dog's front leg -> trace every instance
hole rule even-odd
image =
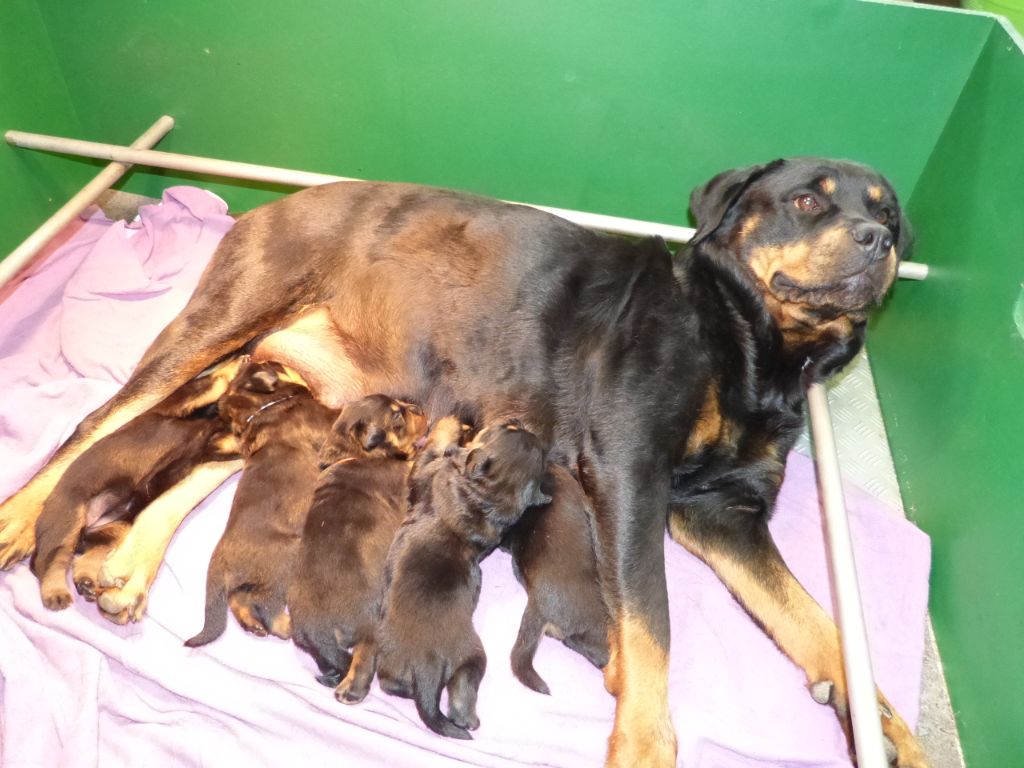
[[[668,472],[636,455],[613,461],[581,461],[581,482],[592,502],[597,539],[599,574],[610,617],[609,642],[612,655],[606,668],[606,686],[617,698],[615,724],[609,743],[607,765],[619,768],[669,768],[676,765],[677,741],[670,717],[668,696],[669,618],[664,559],[664,514],[669,486]]]
[[[717,574],[737,600],[768,633],[783,652],[805,672],[812,697],[819,703],[832,705],[849,739],[850,733],[847,691],[838,630],[834,622],[798,582],[783,560],[769,532],[766,519],[758,514],[719,515],[713,525],[682,507],[673,507],[669,515],[669,527],[673,539],[706,562]],[[901,768],[926,768],[928,762],[920,746],[905,722],[878,690],[879,711],[890,763]]]

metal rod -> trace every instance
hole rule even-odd
[[[825,525],[829,548],[829,562],[837,605],[837,622],[840,630],[855,748],[859,768],[886,768],[888,762],[885,755],[877,697],[847,515],[843,493],[838,457],[825,384],[817,383],[809,386],[807,398],[815,456],[818,470],[819,490],[824,510]]]
[[[112,162],[87,184],[0,262],[0,287],[8,282],[55,236],[69,223],[123,176],[131,166],[121,162]],[[131,147],[137,149],[149,149],[161,140],[174,126],[174,118],[165,115],[161,117],[133,142]]]

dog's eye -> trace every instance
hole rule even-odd
[[[804,212],[813,212],[821,210],[821,205],[815,196],[811,194],[803,194],[795,198],[794,203],[798,209]]]
[[[888,225],[892,219],[892,212],[887,208],[881,208],[875,215],[876,221],[884,226]]]

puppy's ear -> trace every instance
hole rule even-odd
[[[272,393],[276,390],[279,379],[278,373],[269,367],[255,372],[248,377],[244,385],[245,389],[254,392],[268,394]]]
[[[690,197],[690,207],[697,225],[697,230],[689,243],[694,244],[708,237],[727,221],[728,216],[749,186],[766,174],[782,166],[786,161],[779,159],[770,163],[727,171],[717,175],[705,184],[694,189]]]
[[[910,223],[902,207],[900,207],[899,216],[899,230],[897,234],[896,241],[897,256],[901,261],[910,258],[910,252],[914,242],[914,233]]]
[[[552,497],[541,490],[541,484],[535,481],[531,481],[523,491],[522,502],[522,507],[540,506],[548,504],[552,502]]]
[[[480,448],[475,448],[467,456],[464,470],[466,475],[473,478],[479,478],[486,477],[491,471],[493,464],[492,458],[488,455]]]

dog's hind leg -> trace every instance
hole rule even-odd
[[[271,634],[282,639],[291,639],[291,621],[285,609],[286,597],[282,590],[288,585],[250,586],[234,591],[229,598],[229,607],[238,622],[246,631],[261,637]]]
[[[805,672],[812,697],[819,703],[832,705],[849,740],[850,732],[847,691],[838,629],[833,621],[799,583],[784,562],[763,519],[747,527],[716,527],[712,534],[691,524],[686,513],[674,509],[669,516],[669,527],[673,539],[706,562],[717,574],[737,600],[766,631],[784,653]],[[879,690],[877,695],[882,727],[891,763],[902,768],[926,768],[928,762],[920,746],[904,721]]]
[[[486,668],[486,660],[482,653],[478,656],[473,657],[456,670],[447,686],[449,707],[448,717],[456,726],[470,730],[476,730],[480,724],[476,711],[476,705],[478,689]]]
[[[173,534],[188,514],[227,479],[243,467],[242,460],[203,463],[194,468],[187,477],[162,494],[140,513],[128,534],[118,547],[112,551],[100,570],[99,583],[104,590],[96,602],[105,617],[118,624],[141,619],[148,600],[148,594]]]
[[[95,602],[99,593],[99,572],[109,553],[123,541],[131,527],[131,523],[119,520],[107,524],[95,530],[87,531],[82,538],[85,548],[83,552],[75,557],[72,567],[72,579],[78,592],[89,602]]]
[[[566,646],[582,656],[600,670],[608,664],[609,656],[607,630],[596,631],[588,630],[584,632],[567,635],[563,641]]]
[[[536,671],[533,665],[533,660],[544,630],[546,621],[537,609],[534,599],[530,598],[524,611],[516,640],[511,653],[511,667],[514,674],[521,683],[532,690],[550,696],[550,690],[546,683]]]
[[[345,677],[338,685],[335,691],[335,697],[340,703],[353,704],[363,701],[368,694],[376,669],[376,644],[371,641],[364,641],[356,644],[353,649],[351,665]]]
[[[161,332],[147,350],[127,382],[113,398],[84,419],[70,437],[24,487],[0,505],[0,568],[7,568],[32,553],[35,545],[34,525],[47,498],[71,463],[95,442],[162,401],[183,385],[287,316],[294,307],[305,302],[299,287],[290,292],[285,285],[271,291],[258,285],[258,275],[249,275],[237,253],[246,249],[237,245],[226,249],[227,237],[201,280],[188,304]]]

